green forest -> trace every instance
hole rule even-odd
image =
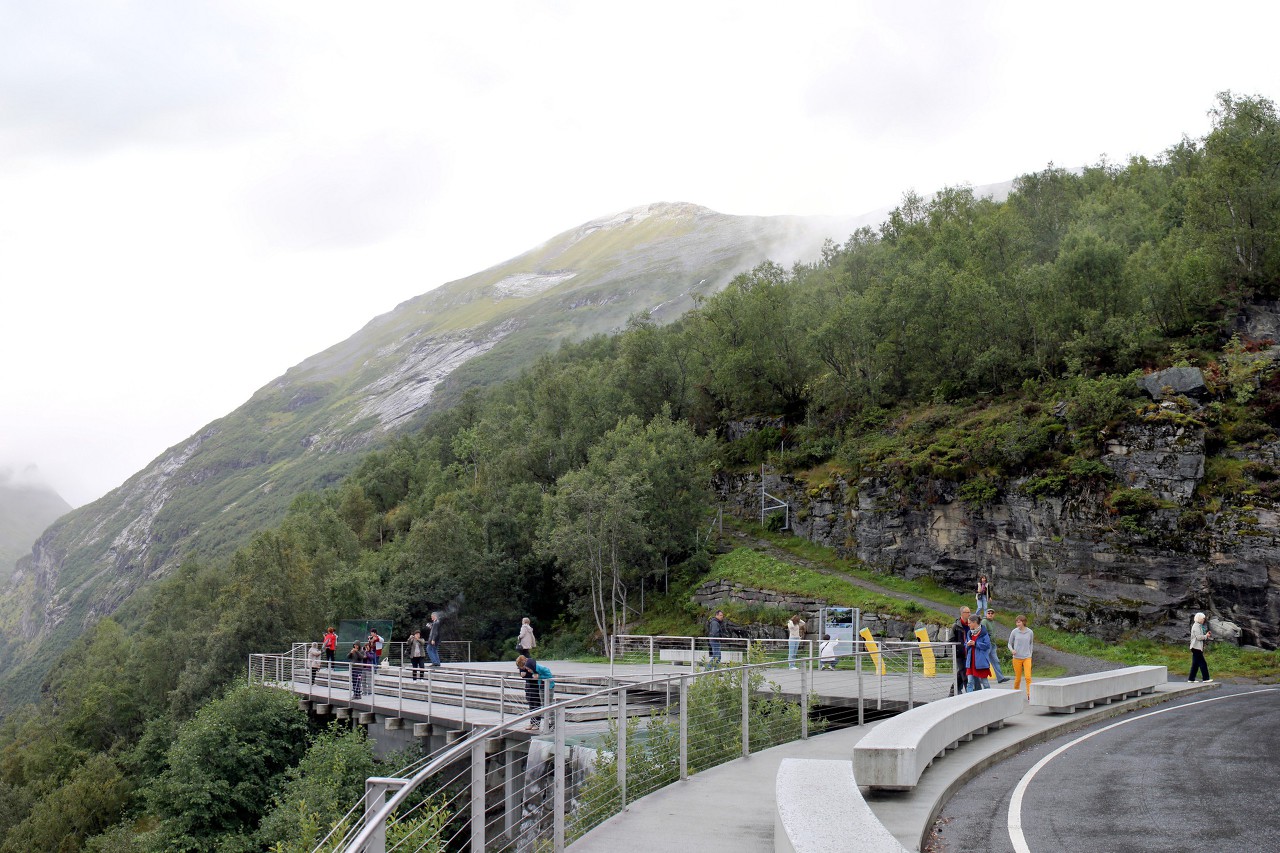
[[[956,481],[963,499],[980,501],[1008,477],[1029,475],[1044,493],[1084,488],[1098,477],[1099,430],[1141,413],[1134,372],[1184,364],[1201,366],[1218,395],[1201,417],[1218,448],[1273,435],[1280,424],[1280,381],[1255,342],[1231,334],[1241,306],[1280,297],[1280,119],[1271,100],[1223,93],[1212,110],[1212,130],[1201,139],[1185,138],[1158,156],[1023,175],[1003,203],[950,187],[929,200],[909,192],[878,229],[861,229],[808,265],[758,265],[670,326],[636,316],[623,332],[564,346],[507,383],[466,392],[455,406],[368,456],[337,488],[297,496],[284,523],[258,533],[226,563],[189,561],[113,618],[101,620],[54,663],[37,702],[9,714],[0,730],[0,851],[293,851],[357,799],[374,763],[361,734],[313,730],[291,696],[242,687],[247,656],[319,636],[325,625],[354,614],[395,620],[398,640],[434,610],[447,609],[449,638],[471,639],[479,657],[506,654],[521,616],[532,616],[558,654],[599,650],[599,637],[621,626],[640,585],[705,574],[712,472],[769,463],[791,470],[884,476],[910,501],[926,477]],[[727,423],[760,414],[782,418],[785,425],[724,442]],[[1065,419],[1049,411],[1065,401]]]

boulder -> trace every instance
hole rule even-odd
[[[1238,645],[1243,632],[1240,626],[1230,621],[1210,616],[1207,619],[1209,629],[1214,640],[1227,641]]]
[[[1168,396],[1182,396],[1198,399],[1207,399],[1210,394],[1200,369],[1195,367],[1175,367],[1149,374],[1140,379],[1139,383],[1143,390],[1155,400],[1161,400]]]

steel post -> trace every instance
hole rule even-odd
[[[688,677],[681,677],[679,683],[679,777],[681,781],[687,781],[688,774]]]
[[[554,788],[554,807],[553,850],[557,853],[563,853],[565,846],[566,771],[565,739],[565,709],[562,707],[555,710],[555,723]]]
[[[627,692],[624,688],[619,691],[619,708],[617,724],[617,753],[616,757],[617,771],[617,778],[621,799],[621,807],[624,811],[628,806],[627,791]]]
[[[486,833],[485,818],[486,813],[485,738],[479,737],[471,751],[471,764],[470,795],[471,799],[470,820],[471,849],[472,853],[484,853]]]

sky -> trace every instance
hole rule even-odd
[[[1216,92],[1280,97],[1280,64],[1247,33],[1275,31],[1280,5],[1251,3],[799,2],[381,2],[370,4],[261,0],[3,0],[0,14],[0,479],[42,479],[75,506],[94,500],[300,362],[417,294],[503,261],[587,220],[650,202],[693,202],[731,215],[860,214],[894,205],[906,191],[1001,182],[1052,164],[1071,167],[1159,154],[1183,138],[1206,134]]]

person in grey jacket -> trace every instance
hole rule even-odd
[[[721,646],[720,639],[724,634],[724,610],[717,610],[708,623],[708,632],[710,651],[708,663],[713,666],[719,664],[721,660]]]
[[[1032,648],[1034,636],[1033,632],[1026,627],[1027,617],[1020,614],[1015,619],[1016,627],[1010,633],[1008,641],[1008,648],[1012,657],[1015,684],[1013,689],[1018,690],[1024,677],[1026,682],[1026,692],[1029,700],[1032,671]]]
[[[441,666],[439,653],[440,631],[439,612],[432,612],[430,618],[431,620],[428,627],[427,648],[427,652],[431,659],[433,668]]]
[[[421,679],[426,657],[426,644],[421,635],[421,630],[415,630],[408,640],[408,649],[411,660],[412,674],[412,680],[416,681]]]
[[[310,683],[314,685],[321,665],[322,653],[319,643],[312,642],[307,652],[308,664],[311,672]]]
[[[1197,671],[1201,671],[1203,682],[1212,682],[1204,653],[1204,642],[1212,637],[1206,623],[1205,613],[1199,612],[1195,614],[1191,629],[1190,649],[1192,654],[1192,662],[1188,681],[1194,683]]]

